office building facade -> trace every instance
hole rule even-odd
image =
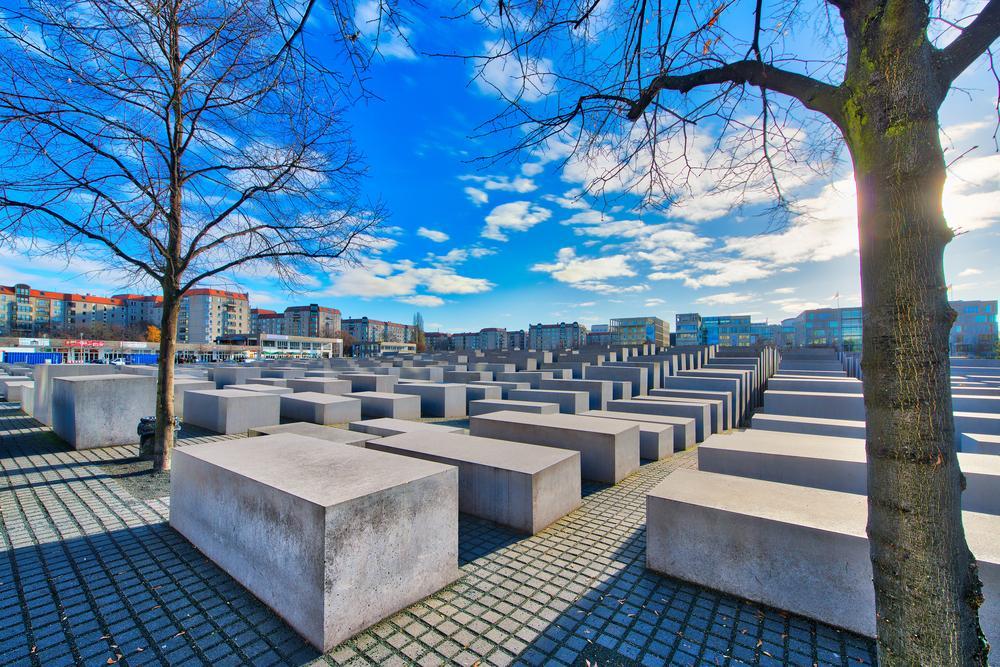
[[[533,324],[529,327],[527,343],[530,349],[539,350],[554,350],[579,348],[586,344],[587,327],[576,322],[569,323],[562,322],[555,324]]]
[[[631,318],[618,318],[610,320],[610,329],[612,336],[612,343],[616,345],[637,345],[652,343],[665,348],[669,343],[669,325],[662,319],[655,317],[633,317]]]

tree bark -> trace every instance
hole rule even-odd
[[[864,397],[866,409],[868,473],[868,531],[874,578],[879,659],[881,664],[985,665],[988,649],[977,619],[982,597],[975,560],[966,543],[961,514],[961,491],[965,484],[957,460],[951,398],[948,336],[955,316],[948,303],[943,264],[944,248],[953,236],[943,216],[942,199],[946,170],[938,133],[937,104],[900,104],[883,80],[873,80],[846,105],[854,115],[845,135],[852,152],[858,198],[864,327],[863,344]]]
[[[170,469],[171,454],[174,444],[174,431],[173,426],[175,414],[174,397],[174,376],[177,329],[181,300],[174,290],[164,289],[159,350],[156,407],[156,427],[154,453],[154,471],[166,471]]]

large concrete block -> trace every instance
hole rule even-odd
[[[778,391],[770,389],[764,392],[763,413],[827,419],[865,420],[865,408],[862,394],[847,394],[843,393]]]
[[[263,368],[248,366],[240,366],[236,367],[219,367],[215,368],[212,377],[216,384],[216,389],[221,389],[228,385],[243,384],[249,383],[254,379],[262,377]]]
[[[305,368],[263,368],[260,377],[264,378],[287,379],[303,378],[308,370]]]
[[[996,455],[1000,455],[1000,435],[975,434],[971,433],[963,433],[961,436],[960,451],[964,452]]]
[[[287,380],[283,378],[263,378],[256,378],[253,380],[253,384],[258,385],[263,385],[275,387],[287,387]]]
[[[361,400],[362,418],[369,419],[386,417],[396,419],[420,419],[421,400],[419,396],[403,394],[376,392],[354,392],[345,395]]]
[[[537,414],[556,414],[560,412],[558,403],[553,403],[495,399],[493,400],[477,400],[470,403],[469,415],[472,416],[507,410]]]
[[[18,385],[18,389],[14,392],[19,396],[21,392],[21,388],[25,382],[32,382],[32,378],[25,375],[8,375],[4,376],[0,376],[0,398],[9,402],[19,402],[19,398],[12,398],[7,386],[13,384]]]
[[[864,421],[802,417],[786,415],[777,415],[758,413],[752,417],[752,429],[793,433],[811,434],[821,436],[861,438],[865,439],[866,425]]]
[[[864,439],[831,437],[750,430],[744,432],[710,438],[698,448],[698,470],[863,495],[867,494],[867,461]],[[962,495],[963,510],[991,514],[1000,514],[1000,457],[983,454],[958,453],[958,462],[968,484]]]
[[[355,398],[312,392],[289,393],[280,397],[280,413],[283,418],[322,425],[342,424],[361,419],[361,401]]]
[[[731,395],[727,392],[716,392],[704,390],[664,389],[658,389],[650,391],[650,396],[657,397],[663,397],[685,399],[707,399],[719,401],[721,404],[721,412],[722,416],[721,429],[727,431],[738,426],[733,420]]]
[[[828,378],[776,376],[768,380],[768,389],[782,391],[807,392],[839,393],[862,394],[862,381],[852,378]]]
[[[608,401],[613,400],[613,385],[612,381],[573,379],[553,379],[540,381],[540,389],[550,389],[568,391],[583,391],[589,394],[589,404],[588,409],[604,409]]]
[[[4,382],[0,382],[0,388],[4,393],[3,400],[14,403],[23,403],[23,394],[26,388],[32,392],[34,388],[34,384],[31,380],[9,381]]]
[[[502,390],[499,386],[464,384],[465,390],[466,407],[467,415],[471,408],[471,403],[480,400],[502,400]]]
[[[40,364],[32,366],[32,377],[35,384],[32,404],[33,408],[32,416],[38,421],[48,426],[52,426],[52,408],[53,380],[58,377],[74,377],[88,375],[108,375],[111,371],[109,366],[101,364]]]
[[[174,389],[174,406],[175,416],[180,419],[183,419],[184,392],[195,390],[214,390],[216,386],[214,381],[206,379],[200,379],[179,377],[175,376],[173,385]]]
[[[228,389],[253,392],[281,396],[294,393],[292,388],[265,384],[247,383],[236,385],[227,385],[222,389]]]
[[[682,417],[695,419],[695,438],[697,442],[702,442],[711,432],[711,419],[709,406],[703,404],[683,403],[676,403],[654,400],[643,400],[639,398],[628,401],[612,401],[608,403],[608,412],[622,412],[632,414],[639,414]]]
[[[352,387],[351,392],[365,392],[392,393],[397,382],[395,377],[391,375],[384,375],[372,373],[352,373],[350,374],[342,374],[339,379],[349,381]]]
[[[417,431],[370,441],[367,448],[457,466],[459,471],[459,510],[530,534],[536,533],[581,505],[580,453],[557,448],[470,436],[458,433],[429,435],[427,431]]]
[[[140,418],[151,414],[155,411],[156,379],[150,376],[138,375],[116,374],[112,375],[89,375],[54,378],[53,382],[52,407],[52,428],[57,435],[75,449],[83,449],[131,444],[139,442],[136,430]]]
[[[637,470],[639,466],[639,430],[636,425],[614,420],[563,414],[539,415],[508,411],[504,411],[470,417],[470,435],[516,441],[575,450],[581,453],[581,470],[583,478],[606,483],[617,483]]]
[[[32,417],[34,410],[34,399],[35,393],[34,386],[34,382],[25,383],[21,392],[21,411],[27,415]]]
[[[642,367],[616,366],[589,366],[584,370],[585,379],[613,381],[630,383],[632,396],[646,395],[648,386],[647,369]]]
[[[726,430],[724,427],[725,423],[723,409],[723,401],[719,399],[713,399],[686,397],[654,396],[644,396],[637,399],[638,400],[663,402],[684,405],[702,405],[708,407],[710,420],[706,427],[707,434],[716,433],[720,433]]]
[[[434,382],[444,382],[444,369],[437,367],[407,367],[400,369],[399,379],[413,379],[424,380]]]
[[[306,378],[290,379],[286,381],[286,386],[296,392],[305,392],[324,393],[332,395],[343,395],[349,393],[353,390],[353,385],[348,379],[342,379],[322,377],[308,377]]]
[[[396,385],[395,392],[399,394],[407,394],[419,397],[421,408],[421,416],[426,417],[455,418],[464,418],[467,414],[465,385],[450,383],[446,384],[421,383],[417,384]]]
[[[174,451],[171,476],[170,525],[284,619],[319,651],[327,651],[382,619],[448,585],[458,577],[458,472],[455,467],[289,434],[283,434],[187,446]]]
[[[499,373],[495,374],[495,380],[503,382],[527,382],[530,389],[539,389],[541,381],[547,379],[553,379],[557,369],[550,369],[541,371],[518,371],[511,373]]]
[[[956,443],[960,443],[962,434],[971,433],[990,435],[1000,435],[1000,414],[995,414],[979,412],[966,412],[954,411],[953,414],[955,424],[956,438]]]
[[[605,411],[595,411],[582,412],[582,416],[588,416],[619,420],[639,424],[650,424],[668,426],[672,429],[672,448],[674,452],[683,451],[696,445],[696,427],[694,418],[677,417],[664,415],[651,415],[636,413]],[[643,458],[652,458],[652,456],[643,456]]]
[[[875,635],[875,614],[871,562],[866,532],[867,500],[864,496],[679,468],[647,494],[647,567],[654,571],[814,619],[871,637]],[[1000,540],[1000,516],[962,512],[969,547],[976,556],[986,602],[980,609],[980,617],[987,639],[995,645],[1000,641]]]
[[[184,422],[223,434],[232,434],[245,432],[252,427],[277,425],[280,421],[280,397],[276,395],[230,389],[191,391],[184,392]]]
[[[308,422],[294,422],[278,425],[252,428],[248,430],[248,436],[253,437],[267,435],[274,435],[285,434],[305,436],[321,440],[354,446],[364,447],[366,442],[379,436],[377,436],[353,431],[341,428],[330,427]]]
[[[567,414],[577,414],[588,410],[590,402],[589,393],[582,391],[567,391],[548,389],[530,389],[526,390],[513,390],[508,393],[509,400],[535,402],[556,403],[560,408],[560,412]]]
[[[509,392],[512,390],[530,389],[530,384],[527,382],[513,382],[491,381],[473,381],[468,383],[471,386],[479,385],[500,387],[501,393],[501,398],[505,400],[509,399]]]
[[[433,436],[448,433],[461,433],[463,429],[453,426],[390,418],[374,418],[350,423],[349,429],[356,432],[369,434],[379,437],[388,437],[405,433],[423,433]]]
[[[443,381],[450,383],[473,383],[483,381],[489,381],[493,380],[493,373],[489,371],[481,371],[447,370],[443,372]]]
[[[990,395],[957,395],[953,394],[952,399],[953,410],[961,412],[987,413],[1000,414],[1000,396]]]
[[[731,412],[734,425],[742,424],[744,416],[749,409],[746,395],[741,388],[741,381],[737,378],[718,378],[702,376],[676,376],[664,378],[664,389],[698,390],[724,392],[731,396]]]

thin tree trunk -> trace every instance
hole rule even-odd
[[[975,560],[965,540],[960,503],[964,480],[958,467],[951,399],[948,336],[955,315],[948,305],[942,253],[952,237],[941,210],[945,168],[935,117],[918,114],[902,119],[893,115],[889,98],[881,99],[882,108],[861,116],[866,127],[848,139],[854,161],[858,198],[864,322],[863,345],[864,394],[867,417],[868,497],[868,530],[875,585],[879,658],[881,664],[986,665],[987,650],[977,617],[982,598]],[[879,112],[895,124],[878,128]]]
[[[161,333],[159,349],[156,407],[156,427],[154,453],[154,471],[168,471],[170,467],[172,449],[174,445],[174,431],[173,426],[175,413],[174,398],[174,375],[177,329],[180,306],[180,299],[173,290],[164,290],[163,307],[161,321]]]

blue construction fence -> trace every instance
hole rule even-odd
[[[43,364],[47,363],[54,364],[59,364],[64,362],[64,354],[56,352],[8,352],[0,352],[0,357],[4,363],[31,364]]]

